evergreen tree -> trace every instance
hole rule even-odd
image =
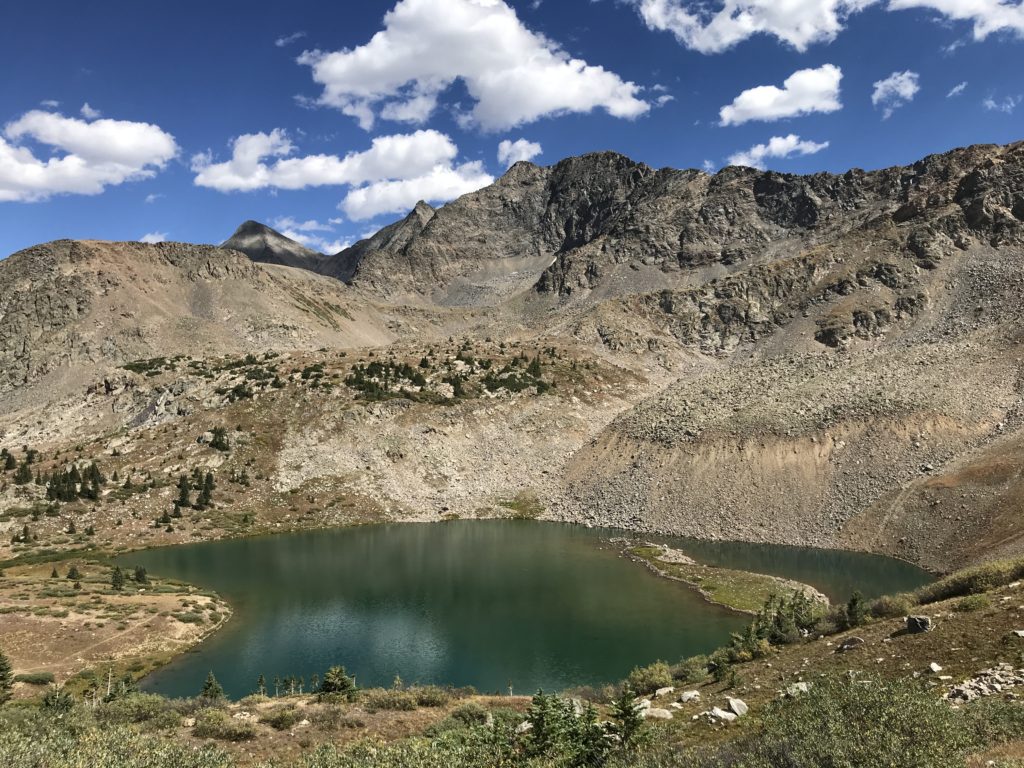
[[[83,577],[76,565],[72,565],[69,570],[66,577],[69,580],[78,581]]]
[[[628,686],[624,686],[620,695],[612,703],[612,713],[613,723],[611,727],[611,732],[618,737],[620,745],[624,750],[629,751],[635,748],[644,720],[636,704],[636,695]]]
[[[18,466],[13,478],[16,485],[25,485],[33,481],[33,476],[31,468],[28,462],[26,461]]]
[[[566,743],[572,715],[572,703],[560,700],[557,696],[539,691],[534,696],[525,718],[532,726],[529,732],[527,750],[528,755],[532,757],[544,757],[557,751]]]
[[[224,691],[211,670],[208,675],[202,688],[199,698],[207,702],[211,703],[223,701],[225,697]]]
[[[341,695],[350,700],[354,699],[358,689],[357,688],[355,678],[346,674],[345,666],[332,666],[325,674],[322,682],[320,686],[320,693],[330,695]]]
[[[134,581],[139,584],[149,584],[148,575],[146,569],[142,566],[136,566],[134,570]]]
[[[224,451],[228,451],[230,447],[227,437],[226,430],[222,427],[215,427],[211,430],[213,436],[210,443],[211,447],[217,450]]]
[[[266,696],[267,692],[265,676],[261,673],[258,678],[257,682],[256,693],[262,696]]]
[[[5,654],[0,649],[0,704],[4,703],[10,699],[12,695],[14,682],[11,664]]]
[[[4,465],[4,472],[9,471],[15,469],[17,466],[17,462],[13,455],[7,452]]]
[[[51,572],[51,578],[59,578],[59,574],[56,567],[53,567],[52,571]]]
[[[74,520],[70,520],[67,529],[67,533],[73,535],[77,533],[77,529]]]
[[[115,566],[111,578],[111,585],[113,590],[118,591],[122,591],[125,583],[124,574],[119,566]]]
[[[182,474],[179,479],[177,486],[179,493],[178,499],[175,503],[175,507],[187,507],[191,506],[190,493],[191,488],[189,480],[187,476]]]

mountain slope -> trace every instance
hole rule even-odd
[[[1019,514],[1024,456],[1024,144],[957,149],[902,168],[797,176],[730,167],[717,174],[650,168],[610,152],[568,159],[547,169],[520,162],[495,184],[435,210],[426,204],[352,248],[300,268],[256,263],[240,251],[205,246],[59,242],[27,250],[0,264],[0,364],[5,433],[14,446],[37,441],[59,451],[98,425],[131,443],[141,425],[187,417],[193,431],[214,419],[245,429],[260,482],[247,497],[244,514],[268,527],[283,522],[257,500],[355,498],[393,519],[436,519],[522,509],[554,519],[697,536],[864,549],[897,555],[937,569],[1024,552],[1024,520]],[[82,389],[134,359],[180,355],[202,358],[210,380],[183,361],[132,377],[132,391],[82,395]],[[293,352],[272,364],[282,387],[268,385],[270,362],[238,367],[215,357],[271,349]],[[246,386],[255,375],[253,414],[234,415],[230,391]],[[184,447],[160,442],[150,460],[170,472]],[[44,429],[53,412],[68,414],[60,429]],[[317,515],[300,524],[340,519]]]
[[[30,384],[49,374],[67,376],[73,384],[83,368],[101,369],[135,359],[183,354],[204,355],[325,346],[346,346],[385,342],[392,337],[366,308],[353,308],[345,287],[333,280],[282,267],[257,265],[237,251],[178,243],[143,244],[84,241],[58,241],[18,252],[0,263],[0,391]]]
[[[316,272],[327,257],[310,249],[259,222],[248,220],[238,227],[231,237],[219,247],[242,252],[255,262],[294,267]]]

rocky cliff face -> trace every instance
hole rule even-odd
[[[640,292],[654,284],[671,289],[731,271],[756,261],[791,255],[872,227],[884,237],[887,224],[901,225],[899,248],[911,252],[921,267],[934,266],[946,251],[978,241],[1001,246],[1020,242],[1022,228],[1021,177],[1023,148],[980,146],[933,156],[906,168],[799,176],[731,167],[713,176],[696,171],[655,170],[611,152],[571,158],[546,169],[520,162],[493,186],[459,199],[436,212],[422,205],[404,221],[338,255],[333,274],[387,296],[428,296],[445,303],[446,289],[460,280],[486,287],[490,279],[513,274],[540,293],[562,297]]]

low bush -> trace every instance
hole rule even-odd
[[[705,654],[684,659],[670,669],[673,679],[679,682],[687,684],[699,684],[708,680],[710,676],[709,669],[709,659]]]
[[[960,613],[967,613],[990,608],[992,604],[991,599],[985,594],[977,594],[964,597],[957,601],[953,606],[953,610]]]
[[[801,768],[865,768],[875,766],[899,766],[903,768],[961,768],[976,739],[964,725],[963,716],[913,681],[886,683],[835,678],[816,680],[810,691],[796,699],[775,702],[764,712],[759,729],[740,741],[722,748],[712,757],[694,757],[690,765],[700,768]]]
[[[957,597],[980,593],[1024,578],[1024,559],[988,563],[957,572],[919,589],[913,593],[914,599],[920,604],[928,604]]]
[[[208,708],[201,711],[197,714],[193,734],[200,738],[210,738],[234,742],[244,741],[253,739],[256,734],[255,725],[249,721],[234,718],[224,710]]]
[[[673,682],[672,670],[666,662],[658,661],[644,667],[636,667],[630,672],[626,682],[630,689],[639,695],[651,694],[660,688],[672,686]]]
[[[262,713],[260,717],[260,722],[269,725],[277,730],[284,731],[290,729],[304,719],[303,715],[297,708],[288,705],[275,707]]]
[[[345,729],[355,729],[364,728],[366,724],[361,718],[351,715],[342,707],[328,704],[312,709],[308,714],[311,724],[318,729],[326,731],[335,731]]]
[[[898,618],[906,616],[912,612],[912,604],[910,598],[904,595],[897,595],[893,596],[883,596],[873,601],[870,608],[870,614],[876,618]]]
[[[37,673],[25,673],[14,676],[14,682],[19,682],[31,685],[48,685],[55,682],[55,678],[53,672],[41,672]]]
[[[180,724],[181,716],[173,707],[169,700],[159,695],[140,693],[132,693],[102,704],[95,711],[95,717],[103,725],[118,725],[148,722],[159,719],[161,729],[171,723]]]
[[[417,707],[417,699],[413,693],[402,690],[370,689],[361,692],[358,701],[367,712],[374,713],[382,710],[401,711],[414,711]]]
[[[446,706],[452,699],[452,694],[446,689],[436,686],[422,686],[410,689],[410,693],[414,696],[416,705],[423,707],[433,708]]]

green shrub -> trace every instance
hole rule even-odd
[[[964,725],[963,716],[922,687],[911,681],[888,683],[844,679],[824,678],[816,681],[810,691],[796,699],[776,702],[765,709],[758,730],[739,742],[725,747],[713,758],[695,759],[692,765],[707,768],[869,768],[887,766],[906,768],[962,768],[967,754],[976,739]]]
[[[414,696],[417,706],[434,708],[446,706],[452,699],[451,693],[446,689],[436,686],[424,686],[412,688],[409,692]]]
[[[324,731],[335,731],[345,729],[356,729],[365,727],[365,721],[355,716],[350,715],[343,707],[327,704],[318,707],[309,711],[308,718],[313,726]]]
[[[234,764],[224,752],[207,747],[198,748],[188,744],[177,744],[156,735],[144,733],[127,726],[97,727],[86,710],[79,708],[60,718],[55,718],[42,711],[31,709],[16,711],[9,708],[0,713],[0,765],[13,768],[160,768],[230,768]]]
[[[898,618],[906,616],[911,613],[912,605],[910,598],[904,595],[897,595],[893,596],[883,596],[873,601],[870,608],[871,615],[876,618]]]
[[[684,659],[671,668],[671,673],[674,680],[688,684],[699,684],[704,682],[709,679],[710,675],[709,670],[709,658],[705,655],[699,655]]]
[[[985,746],[990,746],[1020,739],[1024,731],[1024,702],[1007,700],[996,697],[988,697],[973,702],[965,707],[963,711],[977,744]]]
[[[962,596],[984,592],[1024,578],[1024,559],[988,563],[957,572],[913,592],[914,599],[920,604],[927,604]]]
[[[211,738],[235,742],[250,740],[256,736],[256,729],[252,722],[234,718],[223,709],[203,709],[197,714],[193,734],[200,738]]]
[[[990,608],[992,604],[991,599],[985,594],[976,594],[964,597],[956,602],[953,607],[954,611],[962,613],[972,612],[985,609]]]
[[[131,693],[127,695],[102,704],[95,710],[95,718],[104,725],[117,725],[147,722],[159,718],[165,723],[171,722],[180,723],[181,717],[173,708],[169,700],[159,695],[140,693]]]
[[[659,688],[673,686],[672,670],[666,662],[658,661],[645,667],[636,667],[632,670],[627,678],[627,684],[638,696],[652,693]]]
[[[296,708],[288,705],[275,707],[261,714],[260,718],[260,722],[269,725],[275,729],[283,731],[288,730],[304,719],[303,714]]]
[[[417,707],[417,698],[410,692],[401,690],[371,689],[361,692],[359,702],[367,712],[374,713],[382,710],[405,711],[414,711]]]
[[[48,685],[55,682],[55,678],[53,672],[40,672],[36,673],[25,673],[14,676],[14,682],[19,682],[34,685]]]

